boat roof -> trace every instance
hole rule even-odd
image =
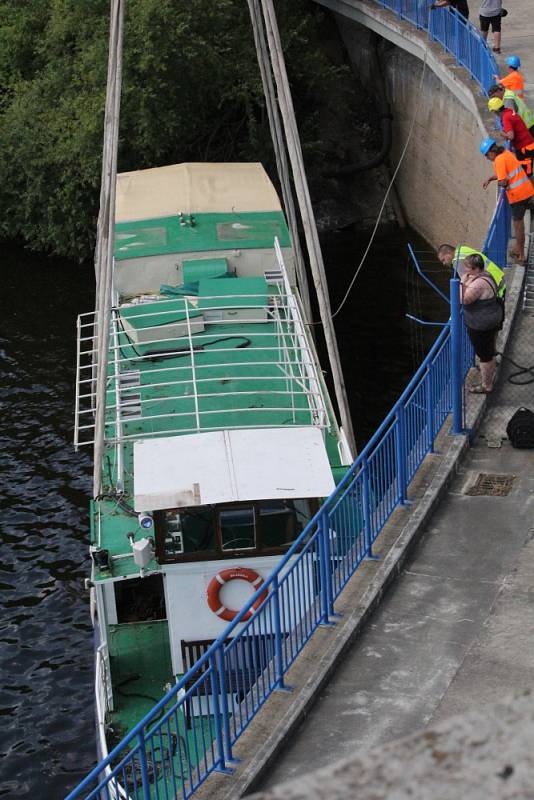
[[[335,486],[322,431],[312,427],[258,429],[224,430],[134,442],[134,509],[138,512],[176,507],[239,502],[264,499],[316,497],[328,496]]]
[[[138,171],[120,173],[117,177],[116,212],[116,223],[175,216],[179,214],[224,213],[281,212],[282,208],[274,188],[261,163],[183,163]]]

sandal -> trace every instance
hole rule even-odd
[[[493,387],[490,389],[486,389],[481,385],[483,384],[475,384],[469,388],[469,392],[472,394],[488,394],[492,392],[493,391]]]
[[[492,47],[493,51],[494,52],[498,54],[501,54],[501,48]]]

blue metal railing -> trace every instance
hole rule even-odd
[[[134,799],[190,797],[212,771],[227,770],[232,761],[232,747],[273,691],[284,688],[285,675],[317,627],[330,621],[334,613],[334,603],[362,560],[372,555],[372,547],[395,508],[406,502],[408,487],[454,405],[454,387],[460,387],[457,402],[461,403],[461,385],[473,359],[459,313],[455,322],[453,314],[410,383],[350,469],[271,574],[221,636],[181,680],[82,783],[68,798],[121,797],[122,786]],[[246,616],[267,588],[268,592],[260,606],[247,621]],[[458,297],[458,280],[451,281],[451,292]],[[453,379],[451,364],[456,363],[461,372]],[[453,353],[452,342],[457,341],[458,353]],[[461,405],[455,411],[461,421]]]
[[[485,93],[493,82],[493,75],[498,73],[498,68],[492,53],[477,28],[459,13],[449,8],[430,9],[430,4],[425,0],[373,0],[381,6],[390,10],[400,17],[413,23],[417,28],[427,31],[431,40],[439,42],[446,50],[454,56],[459,64],[465,68]]]
[[[511,213],[510,206],[507,200],[505,189],[500,188],[496,208],[484,242],[483,251],[492,261],[502,268],[505,268],[507,264],[507,253],[508,241],[510,237],[511,225]]]

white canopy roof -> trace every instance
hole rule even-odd
[[[122,173],[117,176],[116,223],[164,217],[185,213],[264,212],[281,210],[279,199],[261,163],[186,163],[144,170]]]
[[[136,511],[153,511],[161,509],[241,501],[268,499],[327,497],[335,486],[321,430],[310,427],[287,427],[270,429],[249,429],[209,432],[139,441],[134,443],[134,507]]]

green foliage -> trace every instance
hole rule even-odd
[[[0,236],[22,236],[30,247],[82,259],[92,254],[98,209],[108,44],[109,0],[0,0],[0,188]],[[128,0],[125,26],[119,160],[119,171],[187,161],[259,160],[271,167],[273,158],[260,78],[246,0]],[[307,0],[279,0],[277,7],[292,90],[304,145],[312,158],[320,152],[316,115],[309,112],[318,80],[324,93],[340,72],[324,54],[321,43],[321,13]]]

